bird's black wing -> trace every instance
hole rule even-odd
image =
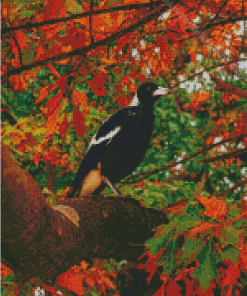
[[[136,107],[126,107],[119,110],[107,119],[93,137],[90,143],[86,154],[84,158],[81,163],[75,178],[72,184],[71,189],[68,193],[67,198],[75,197],[81,188],[81,185],[83,180],[91,170],[96,168],[98,163],[104,154],[109,144],[114,138],[117,135],[121,137],[121,132],[125,123],[129,116],[134,116]]]

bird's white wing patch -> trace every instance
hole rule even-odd
[[[97,133],[95,134],[90,143],[87,151],[89,150],[92,145],[96,145],[101,143],[107,140],[110,140],[106,143],[109,144],[113,138],[121,129],[120,125],[119,127],[118,125],[116,128],[104,136],[99,138],[99,139],[96,140],[97,134]]]
[[[130,106],[139,106],[140,102],[138,97],[137,94],[138,93],[136,93],[129,105]]]

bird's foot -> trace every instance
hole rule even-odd
[[[120,191],[117,190],[109,180],[108,178],[104,177],[104,181],[111,189],[116,197],[121,197],[122,196],[120,192]]]

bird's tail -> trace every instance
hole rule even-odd
[[[81,191],[82,183],[84,179],[87,175],[95,166],[90,159],[86,158],[81,162],[81,163],[74,180],[71,185],[71,187],[66,197],[67,198],[73,198],[78,197]]]
[[[105,188],[107,185],[105,183],[101,183],[101,185],[91,194],[96,195],[97,195],[101,193]]]

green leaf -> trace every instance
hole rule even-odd
[[[229,245],[235,246],[239,244],[239,240],[241,233],[241,231],[235,228],[231,225],[227,225],[219,230],[219,239],[223,247]]]
[[[21,18],[26,18],[31,16],[35,14],[35,11],[24,11],[20,14]]]
[[[186,261],[188,261],[192,256],[192,255],[194,256],[198,254],[202,248],[202,245],[200,240],[196,238],[192,238],[192,237],[188,239],[187,239],[183,246],[183,256]]]
[[[178,234],[183,233],[187,231],[193,227],[194,227],[201,224],[201,221],[199,217],[195,215],[182,215],[177,217],[176,221],[174,221],[174,226],[176,227],[177,231]]]
[[[145,242],[145,245],[149,248],[151,253],[155,255],[156,254],[164,247],[165,247],[168,241],[174,232],[173,229],[165,236],[154,237]],[[163,228],[166,229],[166,227]]]
[[[225,250],[221,253],[222,259],[229,259],[232,263],[236,264],[238,260],[239,252],[239,250],[233,247],[231,247],[226,250]]]
[[[207,243],[202,250],[197,256],[198,262],[199,260],[199,265],[197,269],[192,273],[192,276],[199,279],[201,287],[205,290],[209,287],[212,280],[212,279],[217,278],[217,269],[216,271],[217,256],[215,248],[213,247],[211,242],[207,242]]]

